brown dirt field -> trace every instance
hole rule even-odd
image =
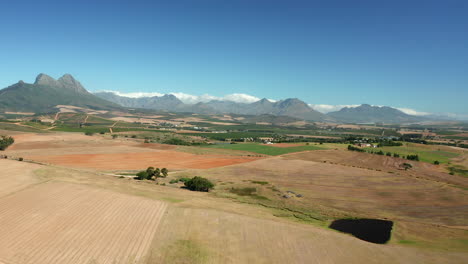
[[[259,159],[252,157],[244,157],[229,155],[195,155],[197,154],[178,151],[176,146],[162,144],[144,143],[134,140],[121,138],[117,139],[109,139],[98,136],[87,136],[75,133],[50,133],[46,134],[22,134],[14,136],[16,142],[4,153],[13,157],[22,157],[26,159],[49,164],[53,164],[78,168],[85,168],[103,170],[137,170],[150,166],[165,167],[169,169],[203,169],[230,165],[253,161]]]
[[[40,165],[32,164],[4,159],[0,159],[0,197],[7,195],[25,188],[29,186],[41,182],[34,177],[33,171],[41,167]]]
[[[166,208],[166,204],[159,202],[79,185],[56,182],[51,182],[32,187],[4,198],[0,199],[0,235],[0,262],[13,263],[141,263],[147,251]]]
[[[96,154],[50,155],[32,156],[25,156],[25,158],[41,162],[63,166],[67,166],[77,168],[86,168],[102,170],[136,170],[145,168],[149,166],[158,167],[165,167],[169,169],[204,169],[224,166],[254,161],[260,158],[227,156],[223,157],[210,155],[196,155],[188,153],[173,151],[160,151],[158,152],[126,153]]]
[[[161,224],[157,238],[154,240],[148,262],[153,263],[204,263],[208,264],[227,263],[368,263],[463,263],[467,254],[459,253],[434,252],[395,245],[378,245],[358,240],[350,236],[318,227],[267,220],[207,209],[179,208],[171,207]]]

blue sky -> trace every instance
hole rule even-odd
[[[218,0],[168,1],[65,1],[17,1],[0,1],[0,87],[5,87],[21,80],[32,82],[38,73],[43,72],[57,78],[66,73],[72,73],[89,91],[112,90],[123,92],[152,92],[165,93],[176,92],[198,95],[206,94],[221,97],[227,94],[240,93],[275,99],[297,97],[311,104],[345,105],[366,103],[410,108],[425,112],[449,112],[468,115],[468,1],[462,0],[430,1],[374,1],[333,1]]]

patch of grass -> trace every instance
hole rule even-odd
[[[457,165],[453,165],[447,168],[449,169],[449,170],[452,175],[462,175],[460,176],[468,177],[468,170],[463,167],[464,166]]]
[[[166,252],[165,261],[162,263],[170,263],[191,264],[201,264],[206,262],[208,258],[208,251],[199,243],[192,240],[177,240],[166,248],[164,251]]]
[[[261,154],[274,156],[303,151],[312,150],[319,150],[324,148],[319,147],[312,145],[308,145],[292,147],[288,147],[284,148],[264,145],[260,144],[252,143],[240,143],[238,144],[223,144],[208,146],[211,148],[216,148],[236,150],[247,151],[256,153]]]
[[[247,196],[255,199],[262,200],[269,200],[268,198],[257,194],[256,195],[257,189],[253,187],[235,188],[233,186],[230,190],[229,188],[229,192],[240,196]]]
[[[398,242],[399,244],[412,245],[417,244],[417,243],[416,241],[408,240],[399,240]]]

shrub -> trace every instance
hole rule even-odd
[[[407,170],[413,167],[412,166],[412,165],[408,163],[403,163],[402,165],[405,170]]]
[[[131,138],[136,138],[137,136],[136,135],[132,135]]]
[[[113,140],[114,139],[118,137],[118,135],[114,134],[112,136]]]
[[[266,181],[251,181],[252,183],[256,184],[265,185],[269,183]]]
[[[390,156],[391,158],[392,155],[389,151],[388,153],[387,151],[386,156]]]
[[[174,184],[180,181],[176,179],[171,179],[173,180],[169,180],[171,181],[168,183],[173,184]]]
[[[376,152],[377,155],[384,155],[384,153],[381,149],[380,151]]]
[[[90,136],[91,136],[95,133],[88,131],[87,132],[86,130],[85,135]]]
[[[437,159],[435,162],[434,160],[434,165],[439,165],[440,163]]]
[[[98,133],[102,135],[106,133],[104,131],[100,131],[100,132]]]
[[[23,161],[23,158],[21,157],[17,160],[19,161]]]
[[[136,179],[140,180],[144,180],[148,178],[148,173],[145,171],[141,171],[136,174]]]
[[[214,187],[214,184],[207,179],[202,177],[196,176],[191,179],[185,182],[184,184],[189,190],[196,191],[207,192]]]
[[[400,157],[399,154],[395,153],[394,152],[393,157],[399,158],[397,157]]]

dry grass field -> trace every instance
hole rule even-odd
[[[131,196],[82,185],[51,181],[33,185],[22,190],[0,198],[0,262],[9,263],[140,263],[147,251],[166,208],[165,203],[138,197]],[[17,168],[17,174],[22,175],[23,168]],[[12,175],[2,173],[1,179]],[[2,185],[1,188],[4,193],[8,187]]]

